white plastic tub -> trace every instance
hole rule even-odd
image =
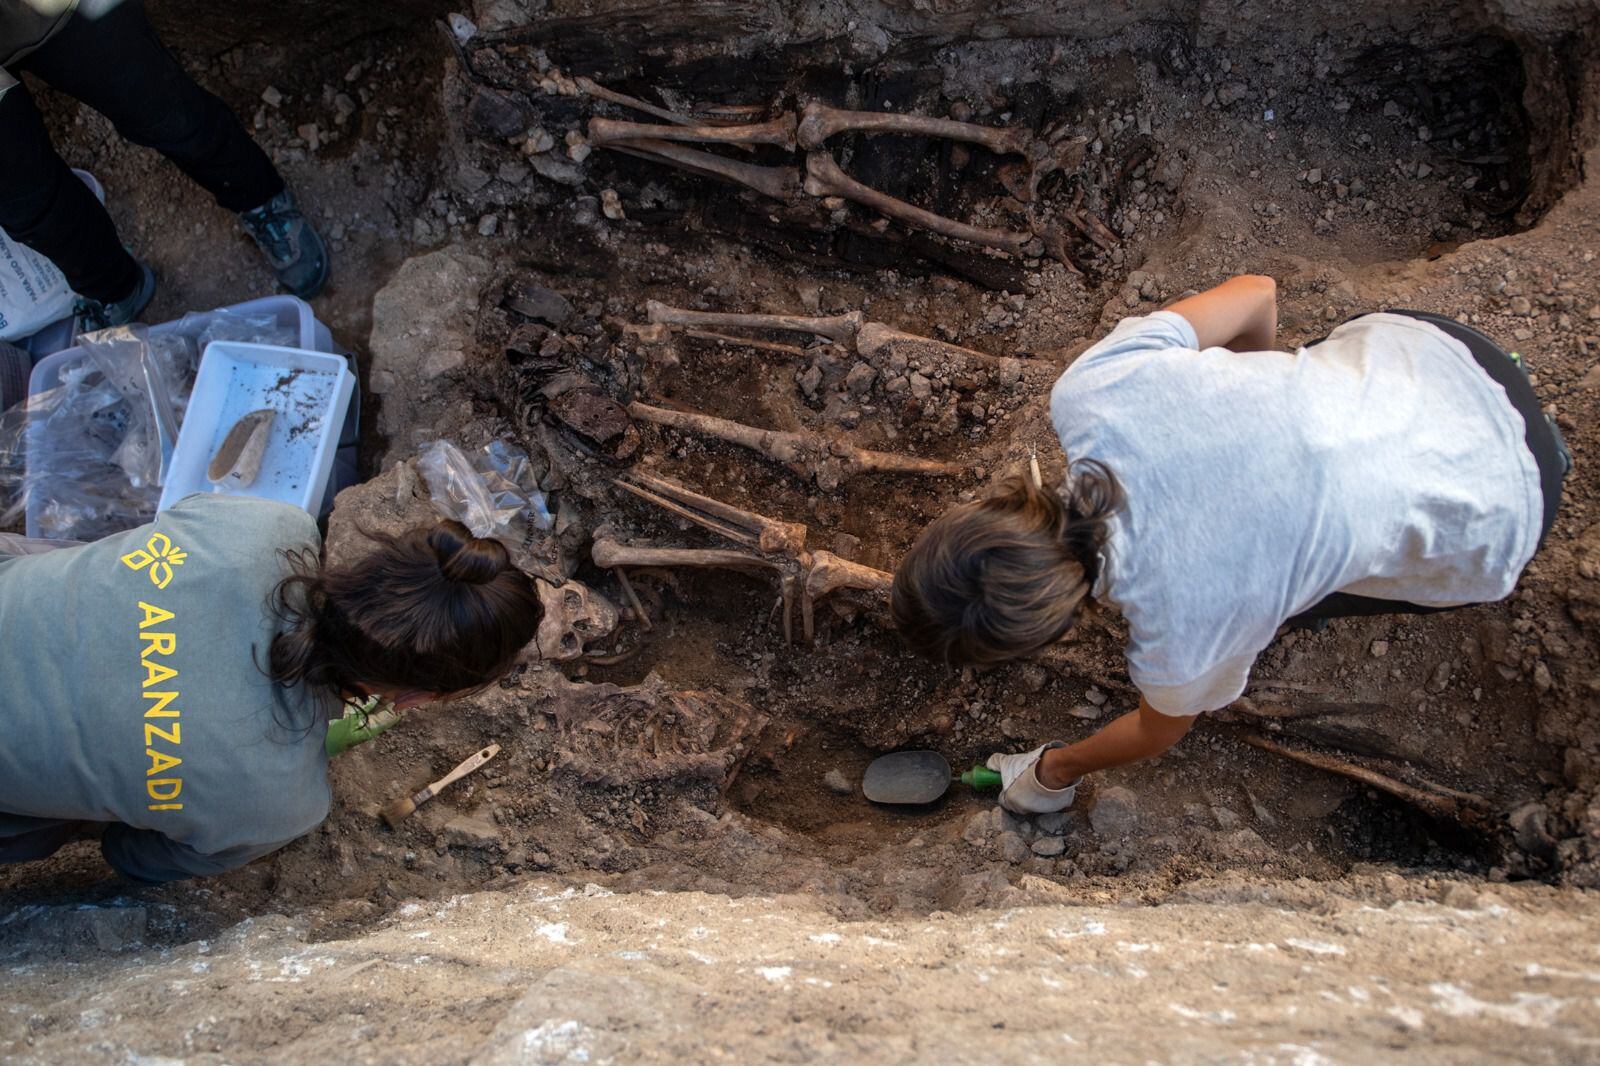
[[[227,306],[219,310],[255,315],[272,315],[279,325],[295,329],[299,347],[317,352],[333,353],[337,350],[328,327],[316,319],[309,303],[289,295],[274,295]],[[81,347],[73,346],[39,360],[33,367],[29,382],[29,395],[35,395],[58,386],[67,371],[91,359]],[[41,509],[46,506],[45,494],[36,491],[29,493],[25,508],[25,527],[28,537],[42,536]],[[176,328],[179,321],[150,325],[150,333],[158,335]],[[355,430],[353,424],[347,431],[347,444],[354,444]],[[30,447],[38,445],[30,439]]]
[[[280,326],[292,327],[297,330],[299,348],[320,352],[335,351],[330,329],[316,319],[310,305],[296,297],[285,295],[275,295],[224,307],[217,310],[253,315],[272,315]],[[34,395],[58,385],[65,370],[88,357],[81,347],[73,346],[38,360],[30,375],[29,394]],[[158,335],[176,328],[178,321],[149,326],[151,333]]]
[[[157,510],[161,512],[192,493],[212,492],[272,499],[296,505],[316,517],[322,504],[346,415],[356,383],[344,356],[285,347],[218,341],[206,346]],[[213,485],[206,476],[210,461],[233,425],[246,414],[264,408],[277,410],[260,472],[253,484],[240,490]]]

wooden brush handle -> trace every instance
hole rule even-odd
[[[467,758],[446,775],[431,784],[416,797],[416,801],[420,802],[437,794],[444,788],[465,776],[479,769],[500,752],[499,744],[491,744]]]

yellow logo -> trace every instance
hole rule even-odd
[[[186,561],[187,553],[175,547],[166,535],[158,532],[152,534],[145,548],[137,550],[121,557],[121,563],[138,572],[149,566],[148,577],[157,589],[165,589],[173,576],[173,567],[180,566]]]

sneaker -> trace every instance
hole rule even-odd
[[[298,207],[292,192],[287,187],[264,205],[239,214],[241,223],[267,259],[281,284],[298,298],[309,299],[321,292],[328,278],[329,268],[327,249],[322,239]]]
[[[139,278],[131,293],[117,302],[104,302],[80,296],[74,306],[74,335],[125,325],[137,319],[153,299],[157,282],[153,271],[146,263],[136,260],[139,270]]]
[[[1571,450],[1554,418],[1547,413],[1545,417],[1555,443],[1558,455],[1563,464],[1563,477],[1571,473],[1573,466],[1573,459]]]

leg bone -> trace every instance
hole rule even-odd
[[[806,576],[801,603],[803,634],[808,643],[814,639],[814,605],[817,600],[840,588],[852,588],[878,593],[886,599],[893,580],[893,575],[843,558],[830,552],[820,550],[812,554],[812,566]]]
[[[1352,779],[1389,794],[1437,818],[1470,824],[1481,820],[1490,809],[1490,804],[1481,797],[1433,784],[1426,788],[1420,788],[1350,762],[1326,755],[1289,748],[1259,735],[1247,734],[1241,737],[1247,744],[1303,764]]]
[[[662,548],[623,544],[611,538],[602,537],[595,540],[590,553],[596,566],[607,569],[622,567],[689,567],[763,571],[781,569],[775,562],[748,552],[723,549],[696,549]]]
[[[620,487],[738,542],[747,543],[764,551],[780,552],[796,557],[803,551],[808,531],[806,525],[778,520],[733,506],[693,491],[674,481],[634,470],[630,475],[637,486],[621,481],[614,482]]]
[[[1033,136],[1023,128],[997,128],[945,119],[893,113],[843,110],[812,102],[805,107],[798,130],[798,143],[805,149],[816,149],[832,136],[840,132],[891,133],[929,136],[978,144],[997,154],[1027,154]]]
[[[608,537],[595,539],[591,549],[591,556],[597,567],[617,569],[627,567],[682,567],[728,569],[744,571],[773,571],[779,576],[783,608],[783,626],[786,644],[792,640],[792,601],[795,584],[794,563],[782,563],[747,552],[721,549],[695,549],[659,548],[624,544]]]
[[[699,339],[778,354],[791,357],[802,357],[806,355],[806,350],[798,346],[697,329],[683,329],[683,335]],[[650,329],[661,329],[670,334],[670,330],[662,326],[651,326]]]
[[[862,326],[863,316],[859,311],[837,316],[814,317],[785,315],[700,312],[672,307],[653,300],[646,303],[649,323],[683,327],[712,327],[775,330],[814,334],[843,344],[851,341]]]
[[[698,126],[697,120],[645,102],[637,98],[606,88],[586,77],[580,76],[573,80],[578,88],[587,95],[659,118],[665,121],[684,126]]]
[[[615,120],[598,117],[590,119],[588,130],[589,144],[599,147],[619,142],[634,142],[642,140],[682,141],[736,145],[773,145],[793,151],[795,144],[795,119],[791,113],[765,123],[735,125],[688,125],[675,127]]]
[[[801,181],[795,167],[767,167],[746,163],[664,141],[648,139],[613,143],[607,146],[613,150],[668,164],[742,185],[770,198],[783,201],[792,200],[799,194]]]
[[[843,477],[858,473],[875,472],[946,476],[960,473],[963,468],[955,464],[857,448],[842,442],[828,440],[812,433],[767,430],[696,412],[676,411],[635,402],[628,407],[631,415],[638,419],[728,441],[761,453],[804,476],[816,477],[820,488],[831,491]]]
[[[907,333],[877,322],[869,322],[864,324],[857,337],[855,346],[857,354],[870,359],[888,349],[892,352],[897,349],[903,349],[918,356],[941,356],[961,365],[977,364],[991,365],[1000,363],[1003,358],[919,335]]]
[[[873,189],[851,178],[841,170],[831,156],[825,153],[813,152],[807,156],[804,192],[817,197],[837,196],[861,204],[899,221],[949,238],[983,246],[997,248],[1019,256],[1030,254],[1039,247],[1032,233],[992,229],[974,226],[944,217]]]

